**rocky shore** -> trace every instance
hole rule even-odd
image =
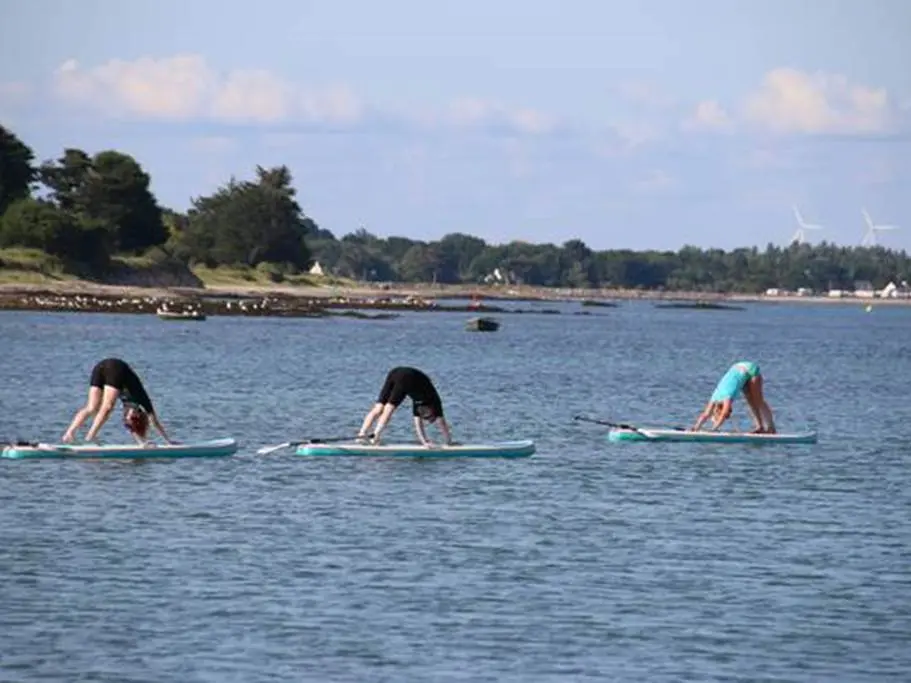
[[[311,290],[285,291],[254,291],[162,289],[82,285],[74,287],[0,286],[0,310],[138,314],[151,314],[167,319],[201,320],[211,316],[323,317],[341,316],[371,319],[387,319],[396,317],[400,311],[445,311],[483,313],[520,313],[524,311],[476,302],[461,305],[441,303],[432,298],[410,295],[404,297],[386,294],[370,296],[314,294]],[[543,313],[559,311],[536,310]]]
[[[493,289],[462,286],[376,287],[300,287],[286,286],[154,287],[106,285],[83,282],[62,282],[47,284],[0,284],[0,310],[61,311],[73,312],[151,314],[180,319],[183,312],[195,320],[217,315],[240,316],[323,317],[337,315],[376,319],[394,318],[400,311],[559,314],[558,308],[541,308],[541,302],[575,301],[581,305],[576,315],[603,315],[602,310],[618,306],[621,301],[650,301],[662,308],[739,309],[738,304],[751,302],[880,305],[910,304],[908,299],[873,299],[813,297],[767,297],[756,295],[708,295],[703,293],[653,292],[614,290],[575,290],[522,287]],[[515,306],[524,302],[537,302],[533,308]]]

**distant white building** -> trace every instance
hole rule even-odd
[[[854,286],[855,296],[859,298],[873,298],[876,296],[876,292],[871,282],[867,281],[855,281]]]
[[[511,277],[511,273],[505,273],[501,271],[499,267],[497,267],[490,273],[483,278],[484,282],[487,284],[495,283],[500,284],[510,284],[512,279]]]
[[[314,275],[321,276],[325,274],[323,269],[319,262],[316,260],[309,270],[309,274]]]
[[[879,293],[880,298],[896,298],[898,293],[898,288],[893,282],[889,282]]]
[[[898,286],[891,280],[883,289],[878,292],[878,296],[881,298],[911,298],[911,290],[908,286],[908,283],[904,281]]]

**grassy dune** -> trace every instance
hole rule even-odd
[[[78,280],[77,276],[67,272],[66,265],[61,259],[36,249],[10,248],[0,250],[0,283],[30,284],[55,283]]]
[[[325,287],[330,286],[347,287],[356,285],[353,281],[343,278],[302,274],[286,275],[268,267],[250,268],[222,266],[215,268],[208,268],[204,266],[196,266],[190,269],[208,287],[240,286],[244,287],[255,286],[266,287],[272,285],[311,287]]]
[[[357,284],[345,278],[304,274],[285,275],[276,266],[262,265],[257,268],[231,267],[208,268],[204,266],[195,266],[187,270],[207,287],[265,287],[278,285],[298,287],[351,287]],[[0,250],[0,284],[57,284],[65,282],[78,282],[83,279],[67,269],[67,264],[59,258],[34,249],[9,248]],[[135,256],[116,256],[111,259],[110,280],[118,280],[123,277],[143,281],[150,286],[169,286],[170,275],[186,268],[177,262],[165,262],[150,255]]]

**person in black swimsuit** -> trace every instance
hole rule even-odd
[[[375,419],[379,417],[373,436],[372,443],[378,444],[381,434],[394,412],[407,396],[412,399],[413,404],[412,408],[415,429],[421,443],[428,447],[433,445],[426,435],[423,422],[437,423],[446,440],[446,445],[452,445],[452,438],[450,428],[444,416],[441,399],[429,377],[420,370],[410,367],[396,367],[389,371],[376,403],[366,416],[357,439],[364,439]]]
[[[131,367],[120,358],[106,358],[95,365],[91,373],[88,399],[86,405],[76,413],[72,422],[63,437],[65,443],[73,440],[78,429],[88,417],[95,415],[95,419],[85,438],[87,442],[93,441],[113,410],[116,399],[120,399],[124,409],[123,424],[138,443],[146,445],[148,428],[150,420],[167,443],[173,443],[166,433],[156,414],[152,403],[141,381]]]

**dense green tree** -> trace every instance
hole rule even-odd
[[[179,249],[189,259],[210,263],[255,266],[263,262],[288,263],[299,269],[309,265],[310,253],[305,240],[307,234],[315,231],[315,223],[305,216],[296,200],[290,172],[286,166],[268,169],[257,166],[255,181],[238,181],[234,178],[211,195],[194,199],[187,216],[187,223]]]
[[[2,215],[8,206],[15,201],[29,196],[31,185],[35,177],[35,170],[32,165],[35,153],[11,131],[0,124],[0,215]]]
[[[102,151],[90,158],[83,150],[68,148],[58,160],[43,163],[39,170],[39,177],[49,191],[49,197],[60,208],[93,222],[107,231],[111,251],[135,253],[164,243],[169,236],[163,222],[163,213],[150,189],[150,177],[133,157],[113,150]]]
[[[94,224],[82,222],[78,216],[63,210],[49,201],[28,198],[17,201],[10,205],[0,221],[0,247],[21,247],[39,249],[68,260],[96,267],[104,267],[107,262],[107,253],[104,247],[105,229]]]

